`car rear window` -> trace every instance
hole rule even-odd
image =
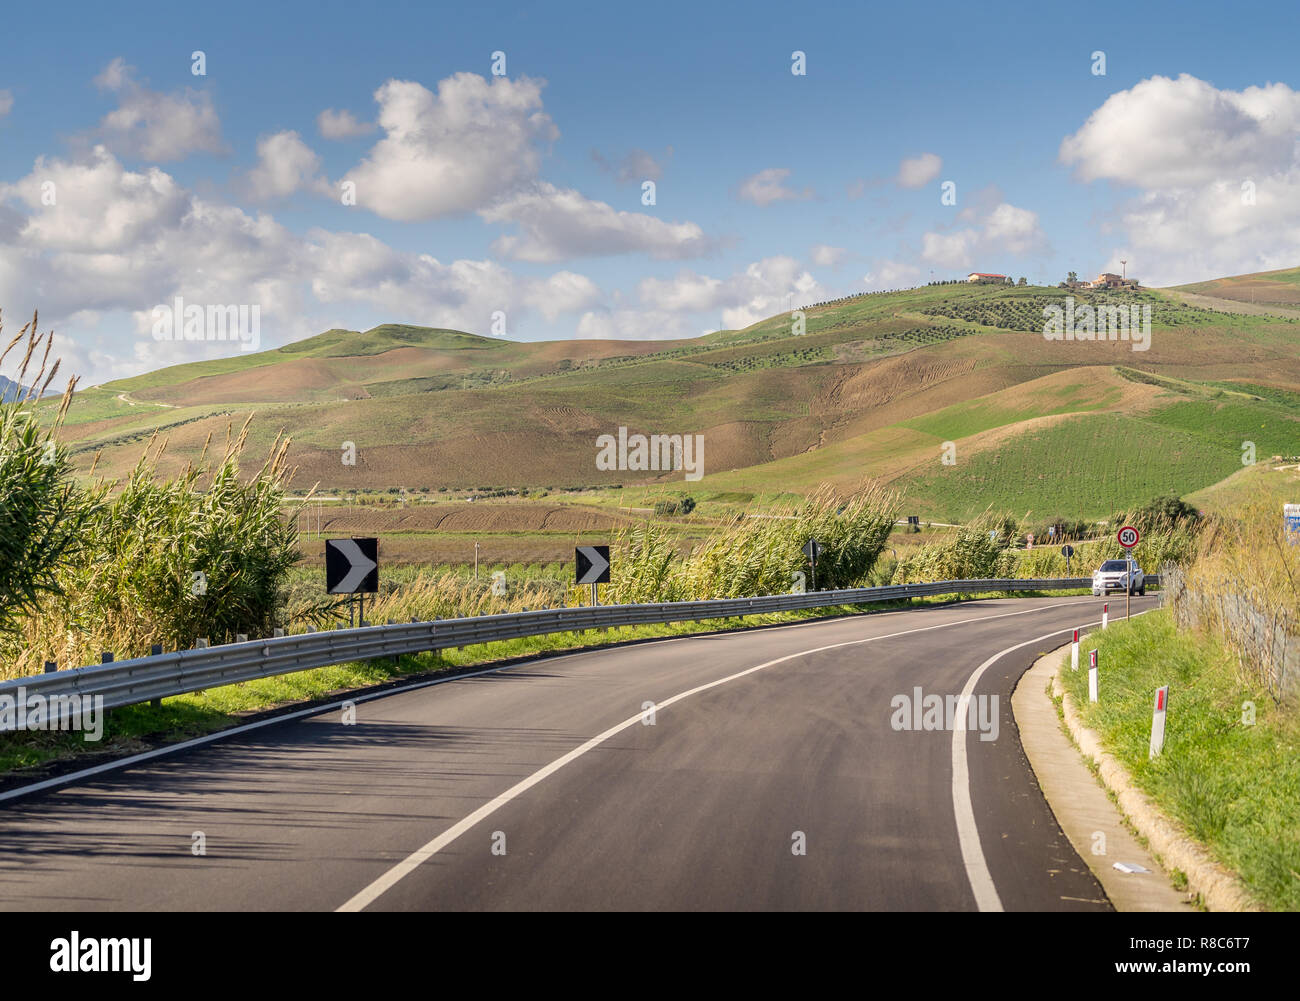
[[[1101,568],[1102,571],[1121,571],[1126,569],[1126,562],[1122,560],[1109,560],[1104,562]]]

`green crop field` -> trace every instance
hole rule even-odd
[[[1026,432],[994,451],[980,453],[965,461],[958,452],[956,465],[941,466],[936,454],[934,471],[917,477],[908,484],[908,495],[923,514],[943,512],[956,517],[969,517],[989,507],[1018,514],[1028,511],[1051,516],[1099,518],[1168,490],[1182,494],[1225,477],[1241,467],[1240,449],[1213,443],[1202,435],[1137,418],[1114,414],[1098,414],[1066,420],[1046,429]]]

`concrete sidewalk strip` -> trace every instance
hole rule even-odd
[[[1044,797],[1079,856],[1088,864],[1117,911],[1191,911],[1190,894],[1175,890],[1161,866],[1139,842],[1125,824],[1122,817],[1064,732],[1054,704],[1047,694],[1048,684],[1053,683],[1058,669],[1068,661],[1068,644],[1039,658],[1021,678],[1012,695],[1012,707],[1021,741]],[[1116,863],[1143,866],[1148,873],[1126,873],[1114,868]]]

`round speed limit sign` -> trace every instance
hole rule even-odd
[[[1124,548],[1129,549],[1135,546],[1140,539],[1140,534],[1137,529],[1131,526],[1125,526],[1118,531],[1117,536],[1119,544]]]

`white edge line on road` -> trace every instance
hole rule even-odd
[[[388,870],[336,909],[339,913],[361,911],[443,849],[479,823],[543,780],[624,730],[640,722],[646,714],[642,711],[611,727],[529,775],[468,815]],[[690,689],[655,703],[656,712],[686,698],[785,662],[816,653],[944,628],[994,620],[1079,604],[1076,600],[990,616],[981,616],[822,646],[791,653]],[[990,660],[978,670],[975,677],[986,667]],[[977,834],[974,848],[979,851]],[[967,689],[973,688],[973,682],[968,682]],[[1058,630],[1048,636],[1068,630]]]
[[[327,704],[294,711],[225,729],[206,735],[115,760],[6,791],[0,793],[0,802],[60,786],[106,772],[124,768],[156,758],[177,753],[254,730],[304,717],[323,714],[341,708],[348,702],[356,704],[450,682],[506,670],[522,665],[510,664],[478,671],[424,681],[371,693],[358,695]]]
[[[970,699],[976,685],[987,668],[1009,653],[1076,628],[1072,626],[1045,634],[1004,649],[983,662],[968,679],[960,695],[955,714],[952,739],[952,789],[954,809],[963,862],[979,911],[1001,912],[1003,908],[984,856],[977,826],[974,817],[969,778],[966,735]],[[1080,629],[1098,625],[1100,620],[1080,624]],[[1136,614],[1145,614],[1149,609]]]

